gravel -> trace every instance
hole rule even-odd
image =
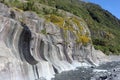
[[[52,80],[120,80],[120,61],[115,61],[111,62],[105,63],[97,67],[93,67],[85,68],[82,67],[77,69],[78,70],[73,70],[65,72],[59,73],[61,74],[56,74],[54,79]]]

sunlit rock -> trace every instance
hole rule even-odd
[[[76,43],[76,38],[74,34],[72,32],[68,31],[66,32],[67,38],[64,38],[64,34],[62,29],[56,25],[52,23],[46,22],[44,18],[39,18],[35,13],[31,12],[19,12],[11,9],[4,5],[0,3],[0,80],[43,80],[45,79],[50,80],[56,73],[60,73],[63,71],[75,69],[77,67],[83,66],[100,65],[98,64],[104,61],[106,56],[100,51],[96,51],[90,42],[86,45],[83,45],[83,43]],[[87,27],[86,23],[83,22],[83,30],[82,34],[83,34],[88,31],[90,39],[90,36],[89,30]],[[78,28],[74,23],[73,26],[74,29],[78,29]],[[12,15],[11,14],[11,10],[12,12],[13,10]],[[45,30],[45,32],[41,31]]]

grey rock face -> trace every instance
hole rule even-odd
[[[100,51],[95,50],[91,44],[86,45],[88,46],[83,46],[82,43],[77,44],[75,41],[76,37],[69,31],[67,31],[67,38],[66,40],[63,36],[63,30],[58,27],[52,23],[46,23],[44,19],[37,17],[36,13],[30,12],[21,12],[8,8],[4,5],[0,3],[0,80],[46,80],[44,79],[50,80],[53,76],[55,73],[59,73],[63,71],[74,69],[79,66],[92,65],[97,65],[102,62],[105,61],[105,55]],[[86,31],[90,32],[86,25],[85,23],[81,23],[84,24],[83,28],[83,35]],[[75,29],[79,28],[74,24],[73,24]],[[44,32],[43,34],[42,30],[46,30],[45,34]],[[11,10],[12,12],[13,10],[12,15],[11,14]]]
[[[8,7],[5,5],[1,3],[0,4],[0,15],[2,15],[6,17],[9,17],[10,12]]]

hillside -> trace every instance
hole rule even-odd
[[[92,3],[88,3],[76,0],[67,0],[63,1],[55,0],[53,2],[49,0],[46,2],[41,1],[41,3],[54,7],[58,8],[56,9],[61,9],[67,11],[76,15],[83,18],[86,22],[89,27],[90,31],[91,31],[92,41],[96,49],[99,49],[103,51],[104,53],[109,54],[119,54],[120,52],[120,44],[119,46],[120,40],[120,20],[118,19],[106,10],[103,9],[98,5]],[[50,4],[55,4],[53,5]]]
[[[71,13],[79,17],[82,17],[87,24],[90,30],[92,38],[93,45],[94,45],[96,49],[101,50],[105,53],[108,54],[119,54],[120,52],[120,44],[119,46],[120,40],[120,20],[118,19],[106,10],[103,9],[98,5],[91,3],[87,3],[82,1],[76,0],[63,0],[65,1],[57,0],[35,0],[37,1],[31,0],[22,1],[16,0],[11,0],[11,4],[9,1],[10,0],[5,0],[2,2],[8,5],[8,6],[15,7],[24,11],[33,11],[37,13],[40,17],[45,17],[47,15],[52,14],[63,17],[64,13],[63,13],[59,10],[63,10]]]
[[[8,4],[7,2],[3,4],[4,3],[0,3],[0,80],[53,80],[50,78],[55,78],[55,75],[60,73],[64,71],[74,70],[78,67],[92,67],[100,65],[101,63],[105,63],[106,61],[110,61],[106,55],[101,51],[99,50],[95,50],[93,45],[92,44],[90,31],[86,23],[82,18],[70,13],[63,10],[59,10],[55,11],[57,9],[42,4],[37,8],[31,8],[31,2],[29,3],[23,2],[25,6],[21,6],[20,8],[21,2],[16,2],[16,1]],[[12,5],[16,5],[18,7],[16,7]],[[24,9],[28,10],[30,11],[25,11]],[[34,12],[32,11],[36,11],[36,13]],[[50,12],[48,11],[51,10]]]
[[[118,80],[120,74],[118,74],[119,70],[119,62],[111,62],[115,59],[119,58],[112,56],[111,57],[105,55],[104,53],[109,54],[119,54],[120,31],[119,30],[120,24],[120,20],[118,19],[107,11],[103,10],[100,6],[92,3],[88,3],[76,0],[0,0],[0,80],[65,80],[69,79],[72,80],[88,80],[93,79],[91,80],[104,79],[109,78],[114,80]],[[104,66],[99,66],[102,64]],[[64,72],[69,71],[71,72]]]

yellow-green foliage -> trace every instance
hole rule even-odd
[[[46,16],[46,20],[55,24],[59,27],[63,29],[64,31],[64,37],[67,37],[67,31],[69,31],[73,32],[76,37],[76,42],[79,43],[88,44],[86,43],[90,42],[90,37],[89,39],[88,35],[85,35],[89,33],[87,32],[88,33],[84,33],[84,29],[81,24],[80,21],[82,20],[80,20],[75,17],[64,17],[63,19],[63,17],[52,14],[53,15],[48,15]],[[73,27],[73,25],[76,25],[78,28],[78,30],[75,30]]]
[[[80,22],[84,22],[83,21],[75,17],[72,17],[72,21],[76,24],[81,31],[83,30],[83,27],[82,27]]]
[[[80,25],[80,19],[79,21],[76,17],[72,17],[74,18],[71,18],[73,22],[77,24],[79,27]]]
[[[13,7],[12,10],[15,10],[19,12],[23,12],[24,11],[16,7]]]
[[[47,15],[46,17],[47,21],[49,21],[60,26],[63,26],[64,19],[62,17],[54,15],[54,14],[50,15]]]
[[[65,30],[70,30],[71,32],[74,28],[73,29],[72,24],[70,24],[69,20],[61,17],[59,16],[57,16],[53,14],[52,15],[48,15],[46,16],[46,20],[55,24],[59,27]]]
[[[83,44],[87,44],[90,40],[90,38],[84,35],[80,36],[81,41]]]
[[[112,33],[108,32],[106,32],[105,38],[109,39],[113,39],[114,37],[114,35]]]
[[[76,42],[79,43],[83,43],[85,45],[91,41],[89,37],[89,35],[85,35],[88,33],[86,31],[86,34],[83,34],[78,31],[75,33],[76,37]]]

